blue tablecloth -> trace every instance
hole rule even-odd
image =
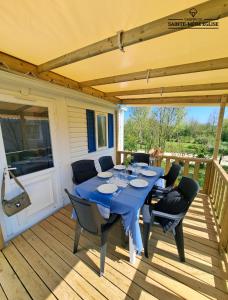
[[[107,179],[102,179],[96,176],[78,185],[75,189],[75,193],[82,198],[95,202],[105,207],[110,208],[110,212],[113,213],[120,214],[122,217],[123,223],[126,233],[130,233],[132,237],[135,248],[140,253],[143,248],[141,234],[140,230],[139,221],[138,222],[140,208],[142,207],[147,196],[150,191],[161,175],[163,175],[163,169],[158,167],[148,167],[157,173],[157,175],[152,177],[147,177],[140,175],[137,177],[144,179],[150,184],[145,188],[135,188],[130,185],[125,188],[121,188],[116,194],[112,195],[106,195],[102,194],[97,191],[97,187],[102,184],[106,183]],[[113,169],[109,170],[114,174],[120,172]]]

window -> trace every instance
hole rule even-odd
[[[102,148],[107,146],[107,116],[103,114],[97,114],[97,142],[98,148]]]
[[[47,108],[35,106],[15,104],[12,103],[0,102],[0,122],[8,167],[11,167],[15,168],[14,175],[19,176],[31,173],[53,167],[53,163],[51,141],[49,125],[48,110]]]

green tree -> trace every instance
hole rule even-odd
[[[178,132],[177,128],[180,123],[183,119],[185,115],[185,109],[181,108],[160,108],[152,109],[148,107],[139,107],[135,108],[131,108],[130,113],[130,118],[125,124],[125,149],[133,151],[141,150],[145,150],[147,152],[152,148],[156,146],[162,147],[164,149],[166,141],[170,140],[172,136],[177,136]]]
[[[138,108],[131,108],[130,111],[130,117],[125,124],[125,131],[124,135],[125,139],[125,149],[132,151],[142,150],[149,151],[153,142],[153,136],[152,132],[153,126],[153,121],[151,118],[151,109],[147,107],[142,107]]]
[[[225,118],[223,122],[223,125],[222,134],[221,138],[223,142],[228,142],[228,118]]]
[[[172,140],[170,139],[176,135],[177,135],[177,129],[183,120],[185,116],[185,108],[177,108],[173,107],[169,108],[165,107],[160,107],[153,110],[153,117],[155,120],[157,124],[157,145],[165,150],[165,146],[166,142]]]

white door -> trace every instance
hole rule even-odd
[[[58,208],[62,206],[62,201],[59,189],[60,189],[58,169],[58,161],[55,143],[56,139],[55,134],[55,108],[52,103],[39,101],[31,102],[18,100],[14,103],[0,100],[0,184],[2,180],[2,175],[5,168],[10,167],[15,168],[14,173],[26,189],[30,197],[32,204],[27,208],[11,217],[6,216],[1,207],[0,211],[1,223],[5,240],[10,239],[39,221],[49,215]],[[21,191],[10,176],[8,172],[6,172],[6,199],[10,199]]]

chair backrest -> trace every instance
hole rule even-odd
[[[81,227],[90,233],[99,235],[101,232],[101,225],[106,223],[106,221],[100,214],[96,204],[92,202],[80,198],[76,196],[71,194],[66,188],[65,191],[69,197],[70,200],[75,211],[77,218],[78,221]]]
[[[145,153],[134,153],[133,158],[133,162],[135,163],[140,162],[147,163],[149,166],[149,159],[150,155]]]
[[[181,165],[176,163],[173,163],[169,171],[165,176],[164,179],[165,177],[166,182],[165,186],[167,187],[172,186],[174,186],[174,184],[176,180],[180,173],[181,169]]]
[[[182,178],[177,188],[177,189],[188,203],[188,205],[187,210],[196,196],[199,190],[199,186],[198,181],[197,183],[194,179],[187,177],[182,177]]]
[[[99,162],[101,167],[102,172],[104,172],[114,167],[113,161],[111,156],[104,156],[99,158]]]
[[[97,175],[97,169],[96,171],[94,160],[80,160],[71,164],[73,172],[73,181],[75,184],[79,184]]]

